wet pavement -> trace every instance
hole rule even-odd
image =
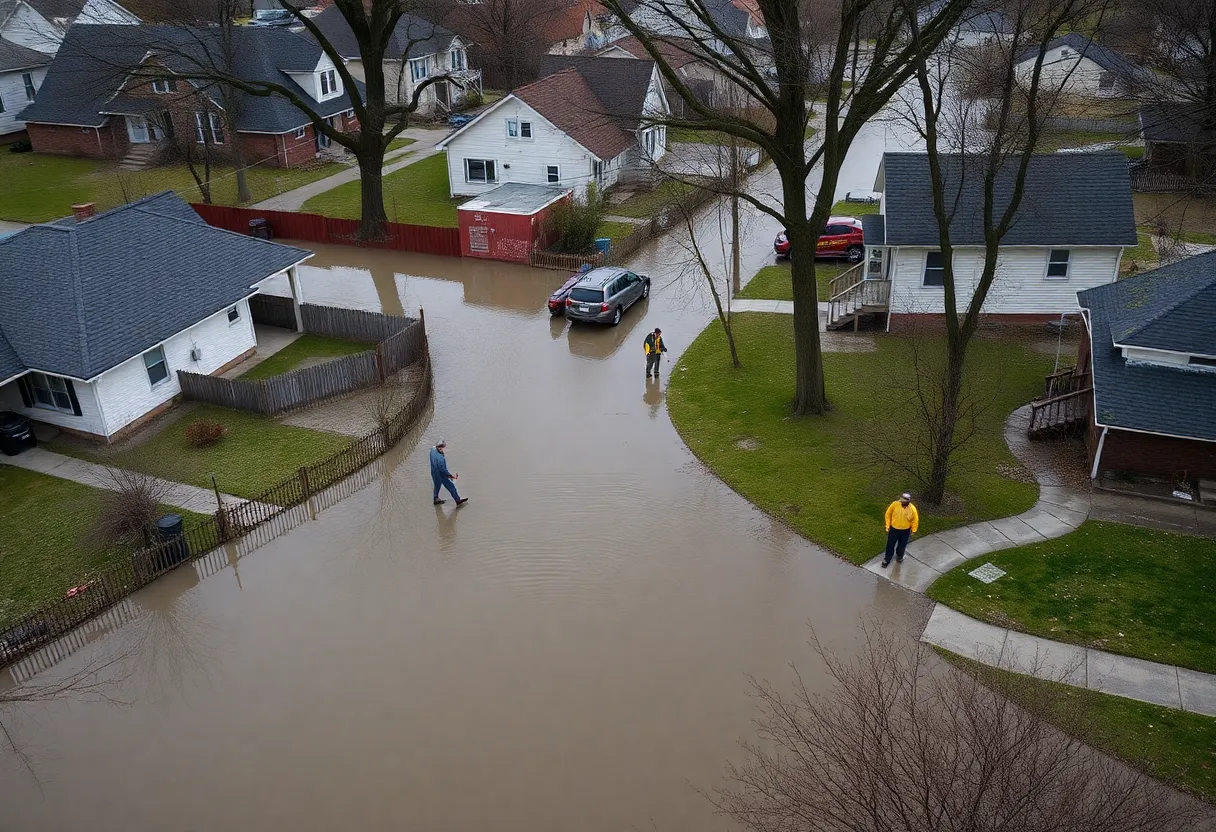
[[[4,720],[34,772],[9,752],[0,753],[0,791],[6,828],[29,830],[295,829],[590,830],[724,828],[701,791],[721,785],[725,763],[754,732],[748,675],[788,684],[794,662],[813,691],[824,689],[823,665],[808,646],[809,624],[828,646],[846,655],[858,646],[863,616],[915,634],[929,614],[925,600],[826,554],[753,508],[700,466],[678,438],[663,403],[668,376],[679,372],[679,354],[711,318],[708,301],[675,275],[682,248],[674,237],[639,254],[637,269],[651,273],[656,290],[615,328],[572,326],[548,315],[543,303],[565,274],[507,265],[326,246],[301,270],[305,300],[400,313],[424,307],[437,381],[433,413],[417,445],[405,445],[375,465],[366,486],[238,560],[180,569],[130,599],[129,623],[93,627],[83,648],[38,678],[61,679],[100,657],[127,655],[130,670],[108,693],[123,704],[72,698],[8,708]],[[425,452],[443,436],[467,506],[432,507]],[[660,325],[670,351],[657,384],[643,378],[642,338]],[[760,219],[749,227],[744,274],[771,258],[772,220]]]

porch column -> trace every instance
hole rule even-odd
[[[301,295],[298,274],[298,270],[296,266],[291,266],[288,271],[288,276],[293,302],[293,309],[295,317],[296,329],[299,333],[304,333],[304,326],[302,318],[301,305],[303,301]]]

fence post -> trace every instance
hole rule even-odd
[[[382,385],[386,380],[386,376],[384,364],[383,350],[383,346],[382,342],[377,342],[375,352],[375,356],[378,379]]]
[[[231,528],[229,515],[220,495],[214,473],[210,473],[210,477],[217,504],[216,518],[220,542],[226,542],[233,537]]]
[[[304,501],[307,501],[311,495],[310,481],[307,467],[300,467],[298,470]]]

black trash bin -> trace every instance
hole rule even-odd
[[[28,418],[12,411],[1,411],[0,416],[0,452],[9,456],[14,456],[29,448],[35,447],[37,443]]]
[[[272,239],[273,235],[271,228],[267,219],[263,218],[249,220],[248,227],[248,232],[250,236],[268,240]]]
[[[189,558],[190,554],[188,543],[183,534],[183,518],[177,514],[167,514],[160,518],[156,523],[158,537],[163,542],[157,553],[157,567],[161,569],[169,568]]]

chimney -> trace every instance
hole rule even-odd
[[[95,203],[88,203],[72,204],[72,209],[76,222],[82,222],[94,216],[95,214]]]

